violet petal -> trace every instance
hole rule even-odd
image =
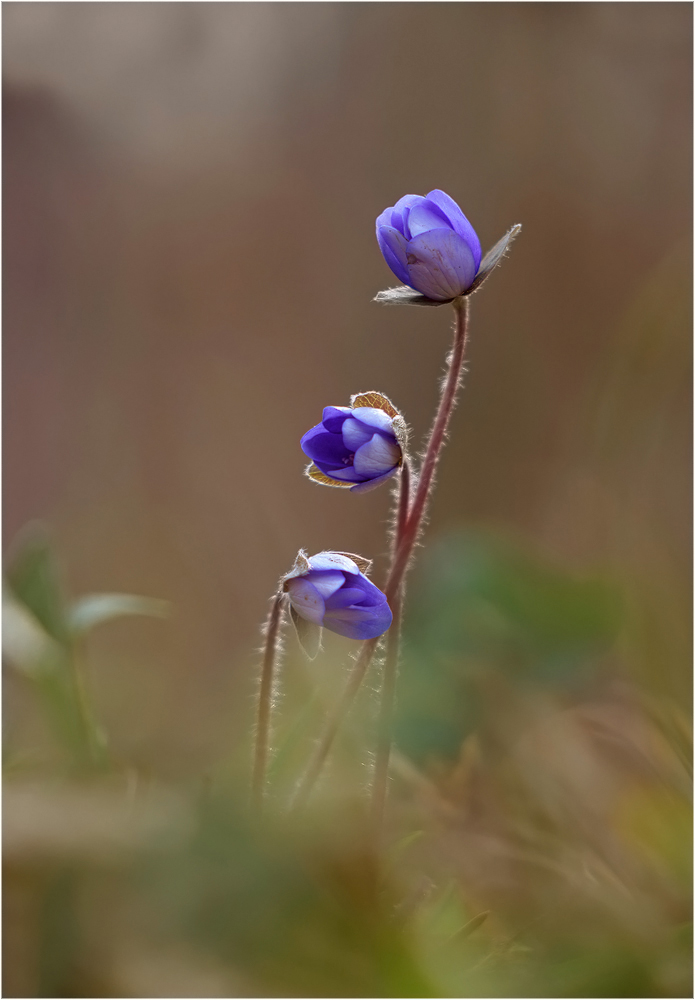
[[[393,214],[394,210],[393,207],[389,207],[382,212],[376,219],[376,233],[382,226],[387,227],[393,227]]]
[[[357,484],[364,481],[364,477],[357,473],[352,465],[331,466],[316,460],[314,463],[320,472],[332,479],[338,481]]]
[[[344,586],[325,600],[327,610],[335,610],[356,605],[360,605],[364,596],[363,591],[358,588]]]
[[[315,462],[331,466],[342,467],[351,454],[343,443],[342,434],[333,434],[325,430],[321,424],[306,433],[301,440],[300,445],[305,454]]]
[[[408,219],[411,207],[419,202],[422,196],[409,194],[404,196],[398,200],[392,211],[391,222],[391,226],[397,229],[406,239],[410,238],[408,227]]]
[[[325,429],[332,433],[340,433],[344,421],[351,413],[350,407],[342,407],[328,406],[323,409],[322,423]]]
[[[401,458],[401,449],[394,441],[389,441],[381,434],[375,433],[371,440],[359,448],[355,453],[353,463],[355,471],[359,476],[371,478],[382,475],[386,472],[397,466]]]
[[[380,249],[388,266],[399,279],[407,283],[409,281],[406,257],[407,251],[407,242],[404,236],[395,228],[382,226],[377,231],[377,238]]]
[[[303,578],[311,582],[325,602],[337,591],[345,585],[345,576],[343,572],[338,569],[313,569]]]
[[[369,441],[373,435],[374,429],[366,427],[352,416],[345,420],[342,429],[342,435],[344,443],[351,452],[356,452],[361,446]]]
[[[366,576],[362,573],[358,574],[346,573],[345,580],[346,580],[345,587],[347,588],[360,590],[363,596],[361,601],[354,603],[359,603],[364,606],[376,606],[385,600],[385,596],[381,590]]]
[[[476,272],[480,265],[482,254],[481,245],[476,232],[457,204],[448,194],[438,189],[434,189],[428,193],[427,200],[433,203],[447,218],[456,232],[462,237],[471,250],[475,264]]]
[[[411,208],[408,221],[408,226],[411,239],[422,233],[435,229],[445,228],[453,228],[445,214],[434,204],[424,200]]]
[[[302,617],[319,626],[323,624],[325,609],[325,602],[312,583],[303,577],[297,577],[288,581],[287,590],[292,605],[297,613]]]
[[[394,438],[393,423],[393,418],[383,410],[373,407],[368,407],[356,407],[352,410],[351,417],[371,429],[372,435],[375,429]]]
[[[364,640],[380,637],[390,626],[393,618],[389,605],[384,601],[379,607],[361,609],[353,607],[326,612],[324,619],[325,627],[336,633],[349,638]]]
[[[408,245],[408,269],[410,277],[409,284],[431,299],[445,301],[455,298],[467,289],[473,282],[476,269],[471,250],[461,237],[451,229],[436,229],[415,237]]]
[[[372,491],[380,486],[389,479],[393,477],[398,471],[399,467],[398,465],[381,476],[363,482],[359,482],[350,488],[350,492],[357,493],[364,493]]]

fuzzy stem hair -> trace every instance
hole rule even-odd
[[[384,592],[395,616],[391,629],[399,630],[401,597],[400,593],[433,491],[435,472],[456,402],[461,380],[468,337],[469,302],[467,297],[458,297],[453,303],[455,313],[454,336],[452,348],[447,358],[447,366],[439,404],[426,449],[414,494],[405,517],[399,504],[396,525],[396,543],[393,550],[390,570]],[[296,793],[293,805],[301,805],[308,797],[323,768],[340,725],[351,706],[371,663],[379,638],[364,642],[359,656],[349,676],[343,695],[326,722],[326,726]],[[394,691],[398,654],[398,640],[395,641],[394,665],[385,664],[385,675],[388,668],[392,675],[391,684]],[[387,711],[390,732],[394,694],[390,694],[391,706]],[[379,774],[379,781],[386,790],[386,772],[382,775],[383,759]],[[385,750],[382,755],[389,764]],[[381,795],[375,784],[375,794]]]
[[[273,600],[265,628],[265,644],[263,654],[258,701],[256,733],[252,778],[252,798],[256,810],[262,811],[265,795],[266,778],[270,746],[270,730],[273,690],[279,635],[282,623],[284,593],[279,589]]]
[[[403,580],[423,523],[433,490],[435,473],[457,398],[458,390],[460,386],[464,359],[468,338],[469,303],[465,296],[454,300],[455,318],[454,339],[451,351],[447,360],[448,367],[443,384],[440,402],[427,445],[406,525],[392,564],[385,590],[387,597],[395,593]]]

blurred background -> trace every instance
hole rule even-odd
[[[4,3],[4,530],[11,610],[5,690],[5,996],[690,996],[690,809],[692,6],[681,3],[15,3]],[[395,282],[374,241],[374,218],[401,196],[438,187],[453,195],[488,248],[515,222],[524,226],[508,257],[473,301],[468,372],[409,595],[389,827],[390,881],[375,888],[360,831],[373,728],[374,694],[366,690],[309,819],[248,826],[243,803],[260,625],[278,578],[299,549],[335,548],[375,557],[374,581],[382,582],[388,550],[389,491],[357,497],[308,483],[298,440],[328,406],[372,388],[388,394],[421,440],[432,417],[450,331],[448,310],[378,309],[372,296]],[[334,698],[353,647],[344,639],[329,643],[324,664],[303,662],[289,636],[274,782],[279,800],[303,764],[325,700]],[[78,656],[93,713],[108,738],[111,765],[86,771],[59,671]],[[74,599],[92,592],[144,595],[169,605],[112,605],[77,628]]]

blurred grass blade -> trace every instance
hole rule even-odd
[[[447,944],[462,941],[469,937],[486,921],[491,911],[487,910],[474,917],[465,924],[448,939]]]
[[[74,601],[68,611],[67,618],[70,630],[73,635],[83,635],[96,626],[119,617],[139,615],[160,618],[167,618],[170,612],[170,606],[166,601],[134,595],[115,593],[87,595]]]
[[[424,830],[418,829],[406,835],[396,842],[388,852],[387,856],[390,865],[394,865],[407,851],[412,845],[420,840],[424,835]]]

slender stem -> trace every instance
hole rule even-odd
[[[394,542],[392,557],[393,558],[399,547],[402,536],[408,521],[410,498],[410,469],[407,455],[403,461],[400,478],[400,486],[398,494],[398,505],[396,519]]]
[[[282,618],[282,608],[284,593],[280,589],[274,599],[269,615],[265,633],[265,645],[261,673],[257,716],[256,737],[252,781],[252,794],[256,808],[260,811],[263,805],[269,750],[273,684],[279,632]]]
[[[327,718],[324,730],[297,788],[291,805],[296,808],[304,804],[322,770],[342,721],[349,709],[359,689],[373,657],[379,638],[364,641],[359,655],[350,673],[341,698]]]
[[[440,402],[430,436],[406,526],[390,570],[385,590],[387,597],[393,597],[401,584],[419,534],[431,494],[435,472],[459,389],[468,334],[469,307],[467,298],[458,298],[453,302],[456,315],[453,347],[448,358],[448,369],[443,386]]]
[[[434,475],[460,384],[468,332],[469,307],[467,298],[454,299],[455,323],[453,347],[447,359],[448,367],[437,412],[428,443],[416,489],[400,539],[393,552],[391,567],[384,591],[392,610],[406,573],[420,531],[431,493]],[[308,797],[324,765],[341,722],[352,704],[370,664],[379,639],[365,642],[349,678],[341,700],[328,718],[324,732],[302,779],[294,800],[295,806],[303,803]]]
[[[108,762],[108,757],[106,747],[93,714],[87,691],[82,667],[83,649],[81,642],[75,641],[72,646],[69,660],[73,693],[82,733],[84,748],[89,765],[97,769],[103,769]]]
[[[387,792],[389,759],[391,751],[396,684],[399,660],[402,606],[404,593],[403,583],[391,603],[393,620],[386,639],[386,653],[382,681],[377,743],[372,794],[372,814],[375,836],[378,840],[382,826]],[[410,479],[408,462],[404,461],[402,472],[394,544],[394,558],[398,551],[408,522],[410,495]]]
[[[354,699],[368,670],[380,638],[364,641],[360,653],[350,674],[341,698],[329,715],[322,735],[312,755],[292,801],[292,806],[296,808],[304,804],[324,766],[338,730]],[[408,507],[410,492],[410,475],[408,462],[406,457],[401,468],[397,505],[394,541],[392,559],[398,550],[399,540],[407,522]]]
[[[372,794],[372,815],[375,837],[378,840],[382,826],[388,787],[388,770],[391,751],[396,685],[399,661],[402,602],[402,587],[391,603],[393,621],[388,633],[385,659],[383,672],[376,753]]]

